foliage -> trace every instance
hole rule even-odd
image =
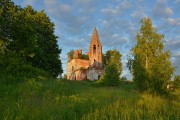
[[[85,54],[79,54],[79,59],[89,60],[89,56]]]
[[[67,53],[68,57],[68,62],[70,62],[74,57],[74,50],[71,50]],[[78,57],[80,59],[89,60],[89,56],[85,54],[80,54],[79,52]]]
[[[115,50],[108,50],[108,52],[107,50],[105,54],[103,54],[103,64],[105,67],[112,63],[115,63],[117,67],[119,73],[121,76],[122,69],[121,56],[122,56],[119,51]]]
[[[59,58],[59,54],[61,53],[61,49],[58,48],[57,41],[57,36],[54,35],[54,25],[50,20],[48,16],[47,16],[43,10],[39,12],[35,10],[30,6],[23,8],[19,6],[14,5],[14,3],[9,0],[1,0],[0,5],[1,5],[0,10],[1,17],[0,18],[0,53],[4,52],[4,49],[7,48],[11,51],[15,52],[18,56],[23,57],[26,61],[27,62],[31,63],[34,67],[40,68],[50,73],[51,75],[56,76],[64,71],[62,71],[61,61]]]
[[[12,84],[22,82],[28,80],[26,79],[35,78],[45,78],[49,77],[48,73],[42,70],[31,66],[31,65],[24,62],[23,59],[12,53],[10,55],[8,52],[8,54],[0,56],[0,74],[0,84]]]
[[[107,86],[118,86],[120,82],[120,74],[117,67],[115,63],[112,63],[110,64],[106,67],[105,74],[101,79],[101,83]]]
[[[67,79],[67,74],[64,74],[63,78],[66,79]]]
[[[180,76],[176,75],[174,78],[173,84],[176,88],[180,88]]]
[[[102,53],[102,65],[104,69],[106,66],[106,57],[105,53]]]
[[[122,80],[126,80],[128,79],[124,76],[120,79]]]
[[[167,120],[165,119],[179,120],[180,114],[180,109],[179,98],[174,99],[172,98],[168,99],[155,95],[151,95],[146,93],[142,94],[136,93],[131,87],[128,91],[126,88],[121,88],[125,86],[123,83],[118,87],[98,87],[93,85],[96,84],[91,82],[85,81],[72,81],[60,80],[58,81],[53,79],[45,81],[40,81],[37,79],[32,78],[27,81],[18,84],[4,85],[0,84],[0,118],[3,119],[54,119],[65,120],[63,119],[72,120],[79,120],[83,119],[87,120],[108,119],[108,120],[115,119],[127,119],[131,120],[138,119],[138,120],[145,119],[151,120],[160,119]],[[134,83],[126,85],[128,87]]]
[[[169,81],[174,72],[174,68],[170,60],[170,55],[169,51],[164,51],[164,46],[163,41],[164,35],[162,35],[158,34],[156,29],[152,26],[152,23],[150,18],[144,18],[142,21],[142,25],[140,29],[140,32],[138,32],[136,37],[137,41],[137,43],[133,49],[132,50],[133,59],[129,59],[128,65],[133,75],[133,79],[137,87],[140,91],[149,91],[149,92],[161,94],[165,92],[166,86],[167,81]]]
[[[68,57],[68,62],[70,62],[74,57],[74,50],[71,50],[67,53]]]
[[[10,40],[10,38],[9,37],[11,36],[10,32],[11,34],[13,24],[12,23],[12,19],[14,12],[16,12],[18,8],[18,7],[14,5],[14,3],[8,0],[1,0],[0,3],[0,54],[4,53],[2,54],[4,54],[6,49],[7,49],[7,45],[9,44]]]

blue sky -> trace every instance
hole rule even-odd
[[[11,0],[22,7],[29,5],[33,6],[33,8],[39,11],[44,10],[50,18],[55,25],[55,35],[59,37],[58,40],[58,44],[62,51],[60,56],[63,63],[63,67],[64,73],[66,73],[67,63],[67,52],[73,49],[82,49],[84,53],[88,51],[89,45],[93,31],[93,30],[96,25],[103,48],[103,53],[110,49],[115,49],[119,50],[122,55],[123,71],[122,76],[125,76],[129,79],[131,79],[131,75],[126,67],[127,60],[127,56],[134,45],[136,41],[135,38],[136,34],[139,30],[140,26],[140,20],[145,17],[151,17],[154,27],[156,27],[159,33],[165,35],[165,49],[171,51],[173,66],[177,67],[175,74],[180,75],[180,0]]]

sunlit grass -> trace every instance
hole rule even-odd
[[[97,86],[96,83],[85,81],[77,81],[55,80],[41,80],[37,79],[31,79],[23,83],[16,84],[10,85],[0,85],[0,118],[3,119],[70,119],[68,120],[77,119],[77,120],[82,119],[86,120],[105,119],[109,120],[112,119],[145,119],[143,120],[150,119],[154,120],[157,119],[169,119],[176,120],[180,119],[180,113],[179,90],[174,93],[176,97],[170,98],[165,98],[158,96],[154,96],[147,93],[141,94],[137,93],[133,88],[133,83],[124,83],[117,87],[105,87]]]

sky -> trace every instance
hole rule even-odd
[[[171,58],[173,66],[176,67],[175,75],[180,75],[180,0],[12,0],[16,5],[20,5],[21,7],[25,7],[30,4],[34,9],[40,11],[44,10],[51,20],[55,25],[55,35],[59,37],[58,42],[59,48],[62,49],[62,53],[60,55],[63,65],[64,75],[67,71],[67,53],[71,50],[82,49],[83,53],[88,52],[90,41],[95,26],[99,34],[100,40],[103,47],[103,52],[104,54],[107,50],[114,49],[118,50],[122,55],[123,71],[121,76],[127,77],[128,79],[132,79],[132,76],[126,66],[127,60],[127,55],[129,55],[131,50],[134,46],[136,42],[136,35],[141,25],[140,20],[145,17],[150,17],[152,21],[154,27],[156,27],[159,34],[164,34],[165,36],[164,40],[165,50],[170,50],[171,54]]]

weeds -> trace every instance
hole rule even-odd
[[[109,87],[95,86],[96,83],[85,81],[81,81],[51,80],[46,80],[42,77],[38,77],[36,78],[32,78],[21,83],[8,85],[0,84],[0,91],[1,89],[0,98],[0,118],[3,119],[64,119],[68,120],[79,119],[89,120],[100,119],[110,120],[113,119],[126,119],[130,120],[139,119],[148,119],[152,120],[161,119],[169,119],[178,120],[180,117],[180,109],[179,96],[171,99],[172,100],[158,96],[152,95],[147,93],[141,94],[138,93],[133,90],[133,83],[123,83],[118,87]]]

